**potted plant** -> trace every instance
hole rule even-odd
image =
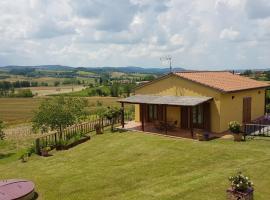
[[[103,134],[102,129],[100,124],[98,123],[99,124],[95,124],[94,129],[95,127],[96,134]]]
[[[242,139],[243,134],[241,132],[241,127],[239,122],[235,121],[231,121],[229,124],[229,130],[233,133],[234,139],[234,141],[241,141]]]
[[[42,148],[41,151],[41,155],[45,157],[48,157],[49,156],[49,152],[51,149],[51,148],[47,146],[47,147]]]
[[[253,184],[249,178],[250,177],[244,176],[240,171],[237,175],[229,177],[229,180],[231,184],[231,186],[228,190],[227,188],[227,199],[230,200],[236,200],[240,199],[245,200],[253,200],[253,190],[254,192]]]

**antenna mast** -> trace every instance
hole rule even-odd
[[[170,74],[172,71],[172,57],[169,55],[162,57],[160,59],[162,62],[164,60],[169,62]]]

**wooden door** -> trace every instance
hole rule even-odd
[[[157,119],[160,121],[164,121],[164,106],[162,105],[157,105]]]
[[[250,97],[244,97],[243,100],[243,123],[247,123],[251,122],[251,104],[252,98]]]

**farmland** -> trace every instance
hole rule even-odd
[[[82,90],[86,87],[80,85],[76,85],[74,86],[71,85],[67,86],[60,86],[56,87],[50,86],[52,87],[35,87],[23,88],[26,89],[30,89],[35,96],[45,96],[49,95],[62,94],[72,92],[77,92]]]
[[[0,98],[0,119],[4,120],[7,124],[8,125],[14,125],[16,124],[30,122],[30,121],[33,116],[33,112],[37,109],[41,102],[44,98],[50,98],[48,97],[44,97],[42,98]],[[88,103],[89,101],[89,107],[86,109],[91,112],[95,110],[97,102],[101,103],[104,106],[120,106],[118,105],[120,104],[115,101],[119,98],[111,97],[87,97]]]

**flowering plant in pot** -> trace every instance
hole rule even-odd
[[[229,180],[231,184],[231,189],[230,187],[227,191],[228,195],[228,199],[235,199],[252,200],[253,198],[253,193],[254,189],[253,188],[253,184],[249,177],[245,176],[240,172],[237,175],[229,177]]]
[[[241,132],[241,127],[239,122],[235,121],[231,121],[229,124],[229,130],[233,133],[234,139],[234,141],[241,141],[242,139],[243,134]]]

